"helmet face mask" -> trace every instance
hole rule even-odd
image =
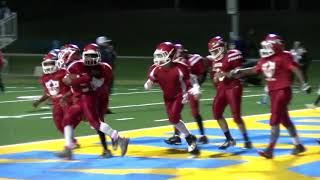
[[[47,59],[43,61],[42,64],[43,73],[46,74],[50,74],[55,73],[58,69],[56,65],[56,61],[55,60]]]
[[[222,59],[224,52],[225,48],[223,47],[216,47],[218,48],[210,49],[209,51],[214,60],[218,60],[217,61],[221,59]]]
[[[208,46],[208,50],[212,57],[215,61],[218,61],[222,59],[225,53],[226,47],[225,48],[225,43],[221,37],[219,36],[217,36],[209,40]]]
[[[173,44],[169,42],[165,42],[158,45],[157,49],[154,51],[153,55],[154,59],[153,60],[154,64],[158,65],[159,66],[164,66],[168,64],[172,61],[172,58],[175,53],[175,49]]]
[[[85,65],[90,66],[94,66],[98,64],[99,62],[100,64],[101,59],[98,53],[84,53],[83,57],[84,63]]]
[[[82,56],[83,61],[86,66],[93,66],[98,65],[101,61],[101,57],[97,44],[95,44],[93,43],[88,45],[84,48]]]
[[[262,41],[261,43],[261,47],[262,47],[259,51],[260,55],[262,58],[269,57],[275,54],[275,52],[273,48],[272,42],[270,41]]]
[[[261,43],[261,47],[262,47],[259,51],[260,55],[262,58],[267,57],[269,57],[275,54],[282,52],[284,48],[283,42],[281,37],[275,34],[268,34],[265,38]]]

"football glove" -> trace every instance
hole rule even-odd
[[[199,99],[201,94],[201,92],[199,84],[193,84],[193,87],[192,88],[188,90],[188,94],[189,93],[194,96],[195,99]]]
[[[148,79],[146,83],[144,85],[145,90],[151,90],[153,86],[154,82],[149,79]]]
[[[182,100],[182,104],[187,104],[189,102],[189,98],[188,93],[184,93],[183,96]]]
[[[234,69],[230,71],[228,76],[233,78],[234,77],[239,74],[240,70],[241,69]]]
[[[308,94],[310,94],[312,90],[310,85],[307,83],[303,83],[301,87],[301,90]]]

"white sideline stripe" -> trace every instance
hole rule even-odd
[[[40,109],[52,109],[48,106],[42,106],[44,107],[40,107]]]
[[[114,119],[119,121],[130,120],[134,119],[136,118],[129,117],[128,118],[124,118]]]
[[[127,108],[134,107],[140,107],[149,106],[158,105],[162,105],[165,103],[161,102],[157,102],[159,103],[148,103],[144,104],[128,105],[118,106],[110,107],[108,108],[113,109]],[[13,116],[0,116],[0,119],[15,118],[21,118],[25,117],[34,116],[50,114],[52,113],[39,113],[37,114],[28,114]],[[265,94],[256,94],[254,95],[246,95],[241,97],[252,97],[261,96]],[[212,101],[212,98],[207,98],[209,99],[200,99],[200,101]]]
[[[150,91],[143,91],[133,92],[119,93],[115,93],[111,94],[111,96],[118,95],[123,95],[138,94],[143,94],[157,92],[162,92],[158,90],[152,90]]]
[[[40,54],[26,53],[3,53],[4,56],[22,56],[31,57],[44,56],[44,54]],[[119,58],[134,59],[151,59],[154,57],[150,56],[116,56]]]
[[[61,139],[52,139],[48,140],[35,141],[31,142],[21,143],[6,145],[1,145],[0,148],[12,147],[13,146],[21,145],[38,144],[48,142],[52,142],[60,140],[63,140]],[[122,131],[120,131],[124,133],[127,132],[133,132],[137,131],[146,130],[155,129],[165,127],[172,127],[172,125],[165,125],[161,126],[145,128],[141,128],[130,130]],[[243,118],[250,117],[261,116],[266,115],[270,115],[270,113],[266,113],[264,114],[259,114],[243,116]],[[97,136],[95,135],[88,135],[84,136],[80,136],[76,138],[79,139],[90,137]],[[292,110],[288,112],[297,112],[301,111],[310,110],[307,108],[304,109]],[[196,122],[187,122],[189,123],[184,123],[187,124],[191,124]],[[207,121],[215,121],[211,119],[209,120],[204,120]]]
[[[20,118],[34,116],[49,115],[53,114],[50,112],[51,113],[47,112],[49,113],[40,113],[26,114],[22,115],[8,116],[0,116],[0,119],[13,118],[18,118],[16,119]]]
[[[0,104],[8,103],[15,102],[21,102],[30,101],[34,101],[32,100],[11,100],[9,101],[0,101]]]
[[[159,90],[154,90],[150,91],[139,91],[135,92],[121,93],[117,93],[111,94],[111,96],[118,95],[123,95],[138,94],[144,94],[149,93],[162,92]],[[34,101],[34,99],[30,99],[26,100],[16,100],[4,101],[0,101],[0,104],[6,103],[17,102],[32,101]],[[41,97],[41,95],[38,96]],[[43,90],[38,90],[41,91]],[[24,90],[23,92],[25,92]]]
[[[52,119],[52,116],[46,116],[44,117],[40,117],[40,119]]]
[[[134,88],[130,89],[127,90],[131,91],[138,90],[140,89]]]
[[[167,119],[163,119],[153,120],[157,122],[167,121],[169,119],[165,118]]]
[[[6,87],[6,89],[14,89],[18,87],[16,87]]]
[[[35,92],[38,91],[36,92],[40,91],[44,91],[42,90],[27,90],[23,91],[25,90],[22,90],[18,91],[6,91],[6,93],[11,93],[24,92]]]
[[[126,105],[120,106],[108,107],[111,109],[128,108],[129,107],[140,107],[145,106],[160,105],[165,103],[161,102],[158,102],[160,103],[148,103],[144,104],[130,105]]]
[[[35,89],[37,87],[22,87],[25,89]]]

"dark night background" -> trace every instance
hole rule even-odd
[[[69,42],[76,43],[82,46],[87,43],[94,41],[97,36],[106,35],[114,40],[119,55],[151,55],[156,44],[162,41],[168,41],[181,42],[189,49],[204,55],[207,54],[207,42],[210,37],[220,34],[228,40],[230,17],[225,13],[226,5],[225,0],[163,0],[159,1],[145,0],[114,0],[66,1],[58,0],[54,1],[26,0],[6,0],[11,10],[18,13],[19,31],[19,39],[6,48],[4,52],[17,52],[44,53],[50,49],[52,40],[57,39],[63,44]],[[301,40],[313,56],[320,58],[318,50],[318,32],[320,32],[319,9],[318,0],[239,0],[240,18],[240,36],[244,41],[247,37],[248,30],[253,28],[257,33],[252,37],[258,44],[266,33],[274,32],[280,34],[287,43],[287,48],[291,48],[291,43],[295,40]]]

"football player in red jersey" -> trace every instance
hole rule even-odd
[[[176,51],[176,55],[174,60],[172,61],[175,62],[181,62],[188,65],[188,67],[190,71],[190,80],[194,83],[192,84],[197,84],[201,85],[205,80],[206,76],[206,66],[205,66],[203,57],[197,54],[189,54],[187,49],[184,48],[182,44],[175,44]],[[193,95],[189,94],[189,103],[192,115],[196,122],[197,122],[199,130],[201,135],[197,142],[200,144],[208,144],[208,139],[206,135],[205,137],[205,133],[203,125],[203,121],[199,108],[199,100],[193,97]],[[177,130],[178,129],[174,129],[175,133],[174,136],[170,137],[164,141],[168,144],[174,144],[176,145],[181,144],[181,139]]]
[[[303,152],[307,149],[301,144],[294,124],[290,119],[288,112],[288,106],[292,97],[292,92],[291,88],[292,80],[292,72],[296,75],[301,84],[301,89],[309,94],[312,88],[306,83],[297,63],[294,61],[290,52],[284,51],[284,47],[281,37],[275,34],[269,34],[261,43],[260,55],[261,57],[256,66],[251,68],[241,69],[237,69],[229,73],[229,76],[234,77],[241,77],[246,75],[263,74],[267,82],[271,104],[271,115],[270,119],[271,133],[270,141],[268,147],[263,151],[258,151],[259,155],[269,159],[273,157],[273,151],[280,133],[280,124],[282,124],[288,131],[293,140],[295,146],[292,152],[293,156]]]
[[[244,148],[252,148],[252,144],[248,136],[245,124],[241,116],[241,105],[242,89],[242,85],[238,79],[229,78],[225,76],[219,76],[219,72],[228,72],[232,70],[240,67],[242,63],[242,55],[240,51],[236,49],[227,50],[226,45],[222,38],[219,35],[209,40],[208,49],[210,53],[209,60],[211,60],[211,66],[212,64],[210,75],[216,88],[216,94],[213,100],[212,109],[214,119],[216,119],[226,138],[226,141],[218,149],[225,149],[236,144],[235,140],[233,138],[230,133],[227,122],[223,116],[223,113],[227,105],[229,105],[231,110],[232,116],[240,131],[243,136],[244,142]]]
[[[117,131],[113,129],[101,119],[99,112],[99,108],[96,108],[97,102],[95,102],[97,94],[96,89],[100,87],[111,78],[110,71],[105,68],[100,67],[100,56],[98,52],[98,46],[95,44],[90,44],[84,47],[83,54],[82,53],[83,59],[81,60],[72,62],[67,69],[67,73],[68,73],[64,79],[64,83],[70,86],[73,93],[73,105],[68,109],[68,113],[64,117],[63,121],[65,133],[66,146],[64,151],[60,153],[60,157],[68,158],[68,159],[72,157],[72,152],[70,148],[70,138],[72,134],[72,129],[70,125],[79,114],[83,113],[83,114],[93,128],[99,132],[100,131],[110,136],[115,146],[119,146],[121,150],[121,155],[123,156],[126,154],[129,140],[128,138],[120,137]]]
[[[56,54],[60,52],[54,52],[52,51],[44,56],[42,63],[43,75],[40,80],[40,83],[43,87],[44,91],[44,95],[39,99],[33,102],[33,106],[36,107],[42,102],[48,99],[52,100],[52,114],[55,125],[58,130],[64,135],[64,129],[62,124],[64,115],[68,106],[71,105],[70,98],[66,100],[65,104],[63,105],[60,104],[62,97],[69,93],[70,89],[69,87],[65,85],[62,81],[66,73],[66,69],[61,69],[57,67],[56,63],[58,59],[58,54]],[[75,138],[72,138],[72,143],[71,147],[74,148],[80,147]],[[73,122],[72,126],[74,128],[79,124],[80,120]]]
[[[188,96],[188,90],[195,98],[199,98],[200,92],[199,85],[191,88],[190,73],[187,65],[180,62],[171,62],[174,58],[176,51],[174,45],[170,42],[163,42],[158,45],[154,53],[154,65],[150,69],[147,82],[144,85],[145,89],[149,90],[153,87],[154,83],[157,83],[163,91],[163,97],[168,118],[170,122],[178,131],[184,135],[188,144],[188,152],[193,156],[197,156],[199,152],[196,142],[196,137],[189,132],[181,118],[181,112],[183,108],[183,101],[187,102]]]

